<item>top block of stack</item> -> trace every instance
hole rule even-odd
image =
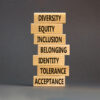
[[[43,24],[47,23],[51,23],[54,24],[52,23],[57,24],[65,24],[66,22],[66,13],[57,13],[51,12],[53,13],[34,13],[34,23],[45,23]]]

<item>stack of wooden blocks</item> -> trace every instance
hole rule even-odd
[[[31,23],[31,34],[34,34],[34,44],[38,45],[38,55],[33,55],[33,66],[37,66],[37,76],[33,76],[33,86],[45,87],[49,86],[54,87],[64,87],[65,85],[65,76],[69,76],[69,65],[65,66],[65,55],[70,55],[70,46],[68,43],[66,46],[66,34],[63,34],[63,24],[67,23],[66,22],[66,13],[62,12],[63,13],[50,12],[52,13],[34,13],[34,23]]]

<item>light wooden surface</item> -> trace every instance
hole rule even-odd
[[[65,45],[58,45],[60,44],[56,45],[58,44],[54,45],[53,44],[51,45],[38,45],[38,54],[40,55],[44,54],[42,55],[46,54],[50,54],[55,55],[53,54],[64,55],[70,55],[70,45],[69,44]]]
[[[26,87],[25,85],[25,81],[22,85],[22,82],[20,86],[19,83],[16,87],[16,85],[0,85],[0,100],[100,100],[100,85],[94,84],[96,85],[91,86],[91,83],[86,83],[88,84],[84,83],[86,84],[82,83],[85,85],[79,84],[77,81],[77,86],[75,83],[75,85],[70,84],[70,82],[67,82],[67,86],[65,87],[60,88],[62,87],[33,87],[29,85],[28,86],[28,82],[33,83],[30,81],[26,81]]]
[[[63,32],[63,25],[61,24],[39,24],[31,23],[31,34],[62,34]],[[41,28],[40,29],[40,27],[41,27]],[[40,30],[40,31],[39,32],[39,30]]]
[[[47,13],[42,12],[44,13],[34,13],[34,23],[60,23],[65,24],[66,22],[66,13],[62,12],[64,13],[59,12],[57,13],[58,12],[54,13],[56,12],[49,13],[45,12]],[[45,19],[43,20],[40,19]],[[59,17],[60,17],[60,18],[59,19]]]
[[[33,55],[33,65],[64,65],[65,64],[65,56],[62,55]],[[41,61],[40,60],[41,59]],[[42,63],[41,62],[42,62]]]
[[[56,76],[54,75],[61,76],[69,76],[69,66],[37,66],[37,76],[41,76],[39,75],[44,76]]]
[[[68,43],[66,46],[66,36],[67,35],[63,34],[63,24],[66,23],[66,13],[55,13],[51,12],[53,13],[34,13],[34,23],[31,23],[31,34],[34,34],[34,39],[33,43],[36,44],[38,44],[38,55],[33,55],[33,66],[37,66],[37,76],[33,76],[33,86],[46,87],[64,87],[65,85],[65,76],[69,76],[69,66],[65,66],[65,55],[70,55],[70,46]]]
[[[45,87],[49,87],[47,86],[51,87],[49,86],[54,87],[65,87],[65,76],[33,76],[33,84],[34,82],[33,86],[35,86],[39,87],[37,86],[42,87],[42,86]]]
[[[32,40],[34,40],[33,44],[66,44],[66,34],[34,34],[34,39]]]

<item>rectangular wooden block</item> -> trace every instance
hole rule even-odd
[[[69,76],[69,66],[58,66],[60,65],[56,66],[52,66],[48,65],[50,66],[37,66],[37,75],[40,76],[40,75],[43,76],[57,76],[55,75],[60,76]]]
[[[65,57],[62,55],[33,55],[33,65],[64,65],[65,63]]]
[[[55,12],[57,13],[53,12],[51,13],[34,13],[34,23],[58,23],[56,24],[60,23],[65,24],[66,22],[66,13],[62,12],[64,13],[59,13]]]
[[[34,34],[34,44],[66,44],[66,34]]]
[[[62,34],[63,32],[63,25],[61,24],[39,24],[31,23],[31,34]]]
[[[50,87],[48,86],[53,87],[64,87],[65,85],[65,76],[34,76],[33,79],[33,86],[44,87]]]
[[[70,55],[70,45],[69,44],[67,45],[58,45],[60,44],[56,45],[58,44],[54,45],[53,44],[51,45],[38,45],[38,54],[40,55],[44,54],[42,55],[46,54],[50,54],[55,55],[53,54],[63,55],[61,54],[66,55]]]

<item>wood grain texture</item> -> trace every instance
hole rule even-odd
[[[38,54],[40,55],[44,54],[42,55],[46,54],[50,54],[55,55],[53,54],[64,55],[70,55],[70,45],[69,44],[65,45],[61,45],[57,44],[55,45],[51,44],[53,45],[38,45]]]
[[[33,76],[33,86],[40,87],[65,87],[65,76]]]
[[[49,13],[45,12],[47,13],[42,12],[44,13],[34,13],[34,23],[55,23],[60,24],[58,23],[65,24],[66,22],[66,13],[62,12],[63,13],[59,12],[61,13],[57,12],[59,13],[55,12]],[[44,21],[43,20],[39,20],[39,17],[42,16],[42,19],[44,15],[45,19],[48,19]],[[49,19],[51,18],[51,17],[57,19],[53,21]],[[56,20],[59,18],[56,16],[60,16],[61,17],[60,20]]]
[[[39,24],[31,23],[31,34],[62,34],[63,32],[63,25],[61,24]]]
[[[33,65],[64,65],[65,63],[65,56],[61,55],[33,55]]]
[[[69,66],[52,66],[48,65],[50,66],[37,66],[37,75],[40,76],[40,75],[43,76],[69,76]]]
[[[34,39],[33,44],[66,44],[66,34],[34,34],[34,38],[33,41]]]

